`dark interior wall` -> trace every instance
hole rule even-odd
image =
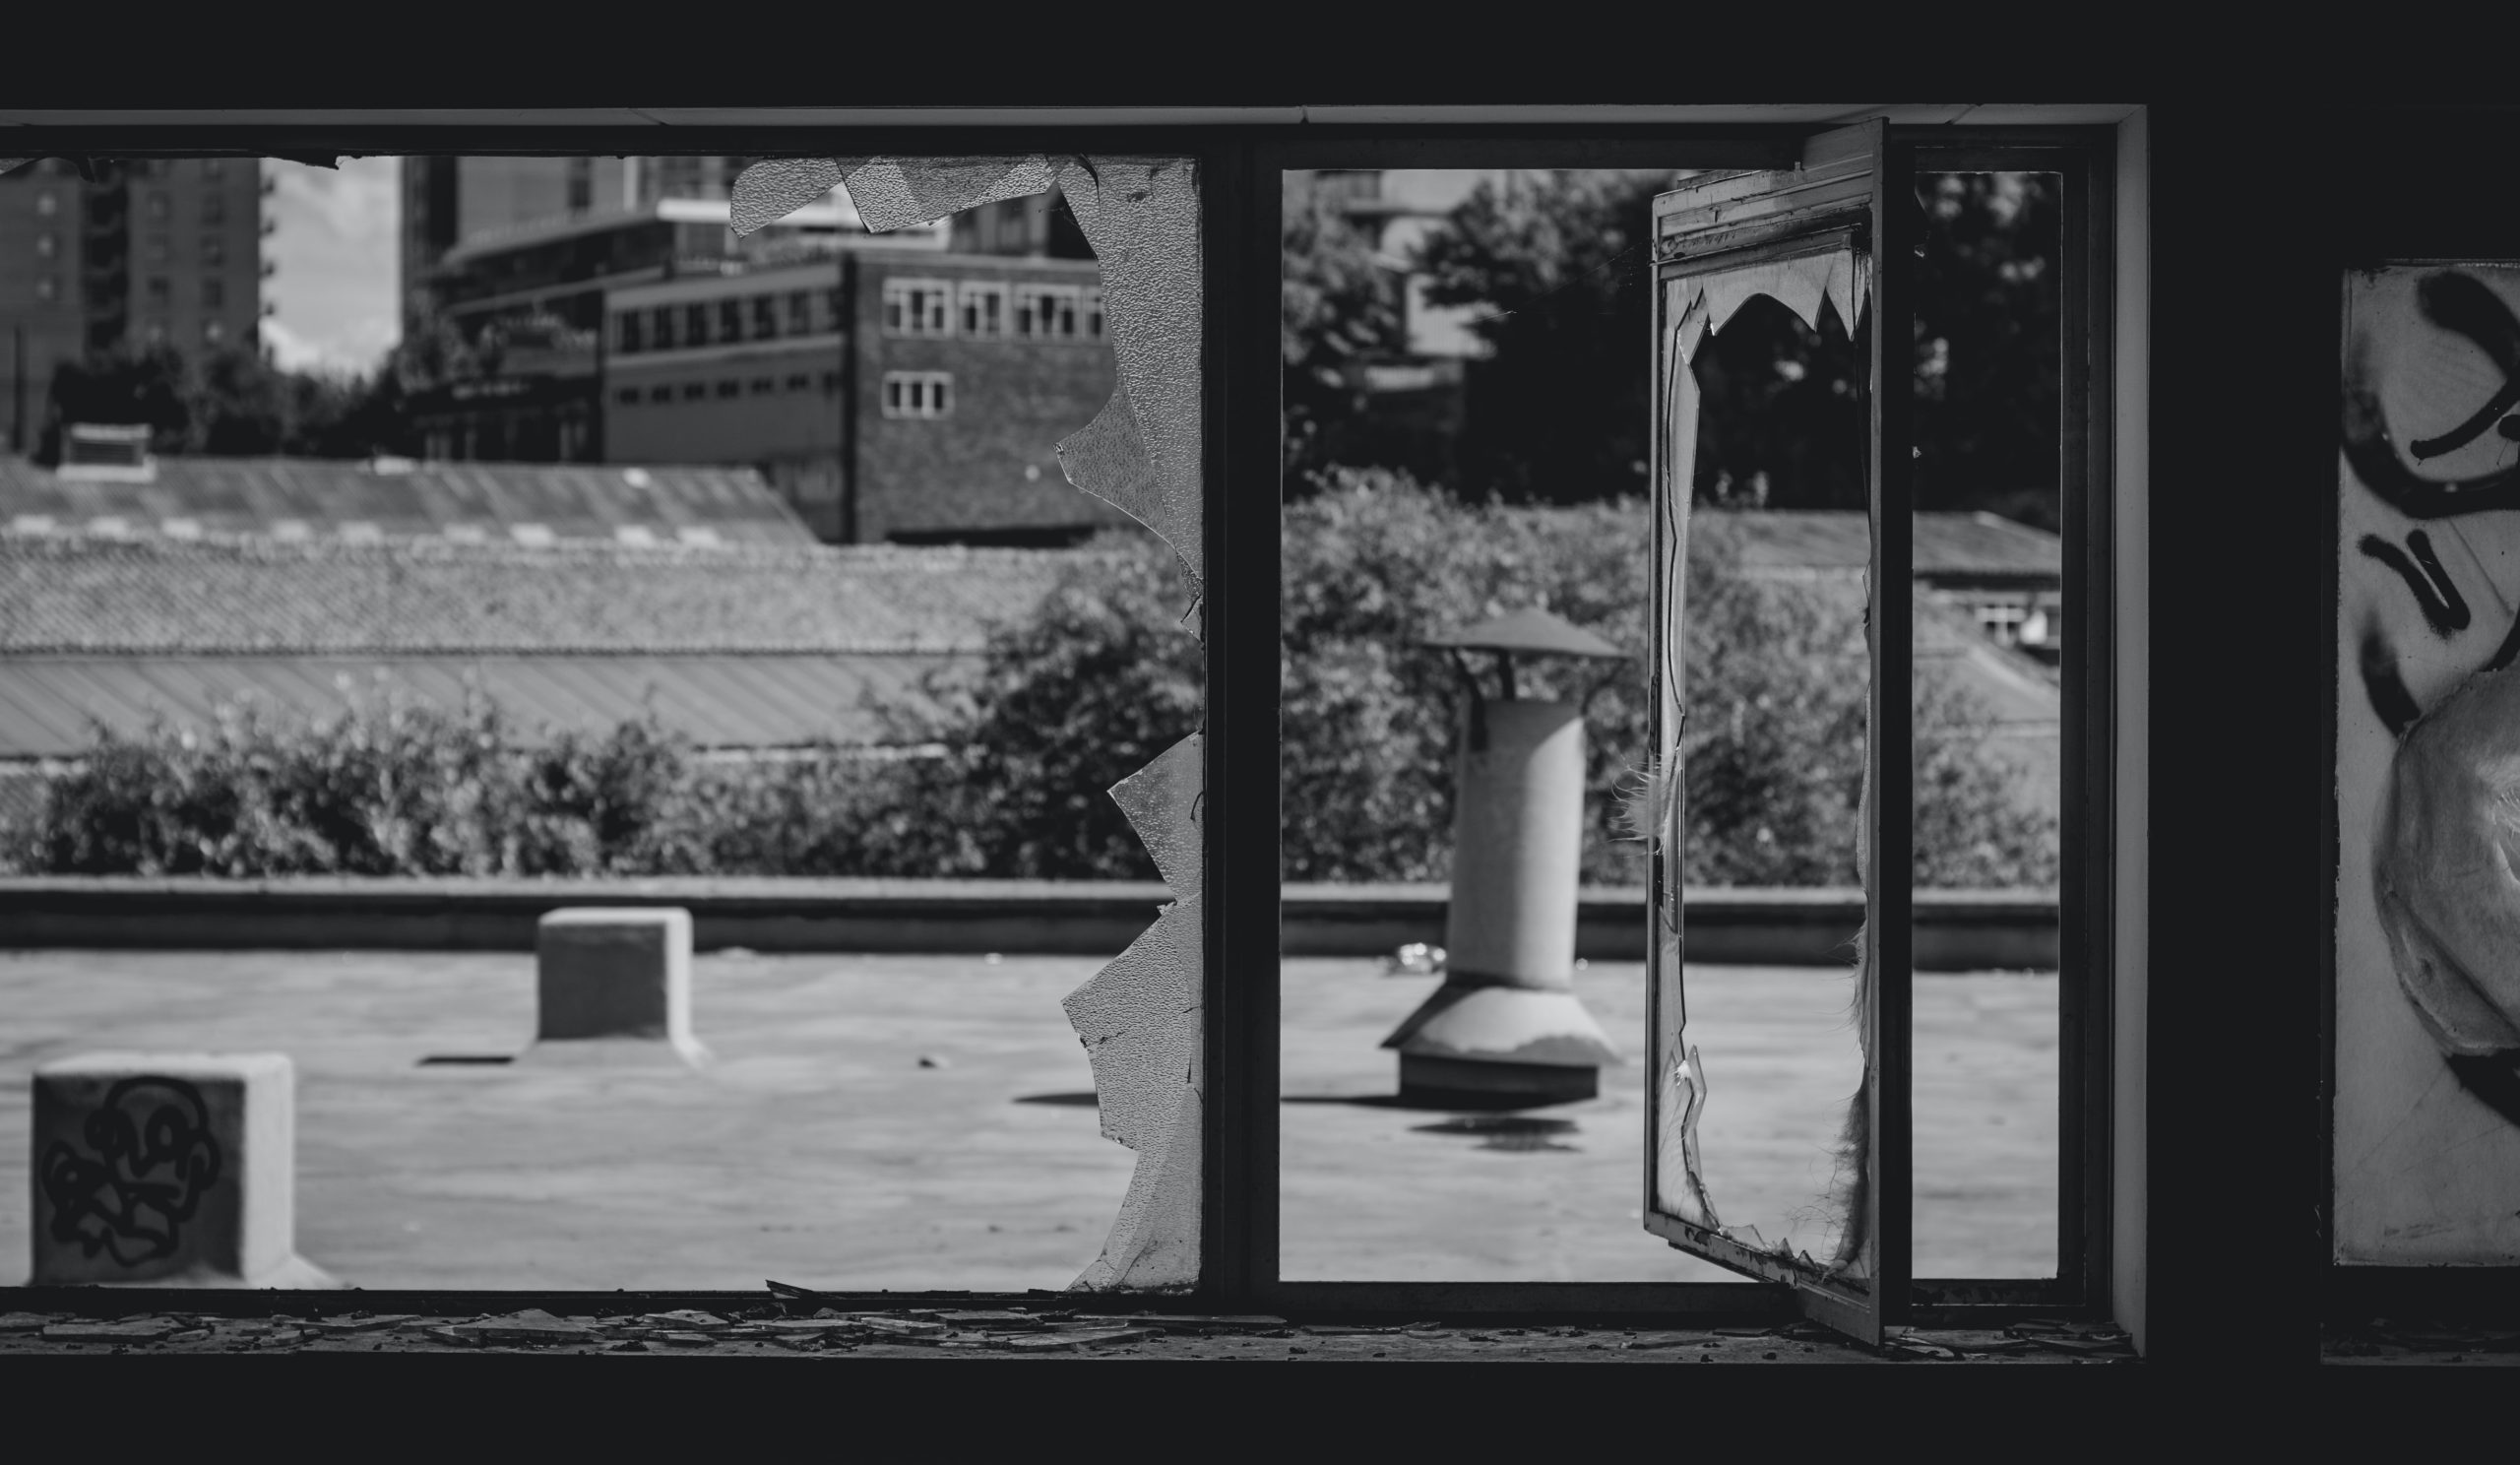
[[[2520,121],[2510,108],[2307,107],[2285,112],[2285,147],[2253,150],[2239,166],[2231,146],[2269,114],[2236,101],[2168,103],[2153,108],[2152,515],[2151,556],[2150,1162],[2153,1352],[2160,1363],[2225,1358],[2233,1318],[2262,1320],[2284,1361],[2314,1360],[2320,1309],[2368,1312],[2403,1280],[2329,1266],[2326,1057],[2336,848],[2333,785],[2337,480],[2343,274],[2352,265],[2403,258],[2520,258],[2520,222],[2494,185]],[[2510,1283],[2470,1273],[2434,1281],[2433,1298],[2510,1296]],[[2244,247],[2206,220],[2243,222],[2250,241]],[[2383,1311],[2402,1314],[2426,1294],[2398,1292]],[[2250,1235],[2238,1252],[2215,1238],[2229,1224]],[[2211,627],[2262,626],[2268,634],[2237,640]]]

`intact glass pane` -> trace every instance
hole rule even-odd
[[[2060,498],[2059,176],[2034,172],[1919,175],[1925,247],[1917,272],[1917,333],[1913,362],[1915,459],[1912,580],[1907,592],[1914,636],[1913,982],[1914,1267],[1917,1277],[2046,1277],[2057,1271],[2059,898],[2063,838],[2062,754],[2066,646],[2077,629],[2063,612],[2064,557],[2077,546]]]

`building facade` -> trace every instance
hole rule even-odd
[[[663,198],[725,199],[744,159],[724,157],[629,158],[544,157],[419,157],[401,159],[402,238],[399,281],[406,337],[415,333],[432,312],[429,279],[448,253],[464,240],[544,221],[632,210]]]
[[[1122,516],[1066,483],[1054,446],[1101,411],[1118,381],[1105,334],[1098,267],[1092,260],[864,247],[818,259],[621,286],[607,293],[604,355],[605,455],[613,462],[757,465],[822,539],[841,542],[936,541],[1052,542],[1075,539]]]
[[[53,371],[61,363],[118,346],[170,346],[190,361],[224,348],[258,348],[262,300],[263,177],[254,160],[227,159],[99,160],[85,177],[66,160],[45,158],[0,177],[0,388],[11,451],[27,451],[39,433]]]

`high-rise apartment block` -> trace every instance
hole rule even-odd
[[[399,282],[406,337],[414,335],[435,308],[428,282],[448,253],[466,239],[569,218],[636,211],[661,199],[726,199],[744,159],[706,156],[662,158],[515,157],[414,157],[402,159],[403,234]]]
[[[67,160],[46,158],[0,176],[0,414],[6,414],[9,448],[22,452],[35,440],[56,364],[120,345],[172,347],[191,362],[220,348],[256,348],[261,314],[264,181],[257,160],[233,159],[97,160],[87,176]]]

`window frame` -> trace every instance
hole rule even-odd
[[[928,111],[914,121],[798,122],[775,109],[720,111],[675,139],[689,155],[826,156],[1113,153],[1193,158],[1199,166],[1206,312],[1202,334],[1208,698],[1205,1115],[1200,1286],[1162,1306],[1287,1312],[1567,1314],[1785,1320],[1795,1314],[1781,1288],[1769,1283],[1287,1283],[1278,1273],[1278,992],[1279,234],[1281,169],[1322,166],[1764,166],[1789,158],[1801,137],[1885,109],[1830,108],[1808,121],[1743,107],[1544,109],[1514,120],[1452,117],[1443,108],[1321,109],[1325,121],[1283,107],[1253,121],[1167,113],[1008,120]],[[2085,628],[2077,669],[2091,686],[2068,725],[2067,798],[2111,796],[2099,756],[2114,742],[2110,641],[2114,586],[2111,455],[2110,287],[2117,272],[2109,192],[2119,126],[2139,108],[2017,110],[2072,118],[2052,125],[1919,126],[1942,108],[1894,108],[1890,137],[1924,169],[2041,165],[1985,160],[2033,154],[2081,168],[2097,203],[2066,223],[2067,247],[2085,248],[2087,288],[2067,298],[2068,384],[2067,513],[2086,526],[2081,552],[2067,561],[2065,605]],[[485,152],[478,122],[325,111],[222,125],[177,114],[96,114],[94,122],[43,121],[17,132],[15,147],[42,157],[163,155],[254,159],[322,150],[413,156]],[[2112,1072],[2129,1055],[2112,1042],[2110,937],[2124,867],[2104,832],[2061,895],[2086,912],[2079,944],[2095,976],[2083,1011],[2068,1011],[2060,1102],[2083,1109],[2083,1173],[2107,1180]],[[1919,1283],[1907,1321],[1973,1324],[2032,1314],[2107,1314],[2107,1265],[2088,1260],[2073,1298],[1997,1282]],[[389,1290],[355,1294],[372,1310],[666,1307],[759,1302],[759,1292]],[[157,1306],[250,1316],[305,1307],[306,1294],[203,1290],[19,1288],[12,1306],[89,1311]],[[659,154],[653,119],[583,123],[538,118],[522,153]],[[867,1291],[841,1295],[873,1306],[1028,1299],[1018,1293]],[[2112,1192],[2101,1182],[2082,1197],[2082,1255],[2103,1255]]]
[[[1011,292],[1009,283],[1002,280],[965,280],[956,283],[954,304],[958,336],[967,340],[993,341],[1010,339],[1012,329]],[[994,318],[982,329],[975,329],[973,307],[976,302],[993,299],[995,304]]]
[[[889,339],[950,340],[956,336],[958,298],[955,282],[948,278],[901,274],[882,277],[878,296],[882,335]],[[933,303],[934,311],[921,313],[918,306]],[[898,324],[894,318],[897,302],[902,313]],[[932,319],[938,323],[931,329],[926,322]]]

